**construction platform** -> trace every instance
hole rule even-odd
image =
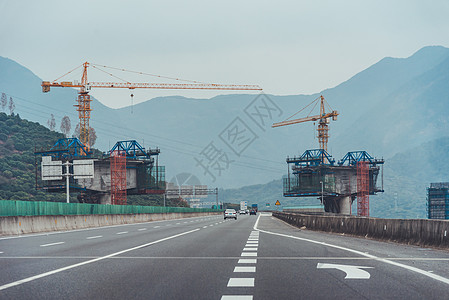
[[[369,195],[374,195],[379,192],[383,192],[383,179],[380,187],[377,186],[379,175],[383,175],[381,166],[385,163],[383,159],[375,159],[365,151],[360,151],[348,152],[340,161],[336,162],[325,150],[319,149],[307,150],[299,157],[287,158],[288,170],[288,175],[283,178],[283,191],[284,197],[315,197],[319,198],[324,206],[325,212],[339,213],[344,214],[352,214],[351,210],[352,202],[357,198],[365,198]],[[366,212],[360,215],[367,215],[366,210],[369,210],[368,203],[366,200],[360,202],[361,211]],[[366,174],[361,176],[361,170],[365,170]]]
[[[99,153],[95,155],[76,138],[59,139],[49,150],[36,151],[36,188],[51,192],[67,192],[67,179],[69,184],[69,191],[78,193],[78,201],[86,203],[111,204],[126,204],[126,195],[147,194],[165,194],[165,167],[158,165],[159,148],[146,150],[135,140],[117,142],[108,153]],[[77,174],[75,167],[84,164],[85,169],[91,164],[92,172],[89,176]],[[45,164],[53,167],[51,176],[45,176]],[[124,199],[118,199],[114,193],[114,189],[124,193]],[[38,168],[38,157],[42,157],[41,168]],[[62,167],[67,163],[68,172]],[[117,165],[117,160],[121,164],[119,169]],[[65,178],[67,173],[69,178]]]

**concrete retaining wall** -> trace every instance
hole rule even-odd
[[[221,214],[216,212],[193,212],[191,213],[165,213],[143,214],[100,215],[78,215],[56,216],[20,216],[0,217],[0,235],[15,235],[53,231],[61,231],[87,228],[105,226],[146,222],[152,221],[176,219]]]
[[[301,227],[305,226],[308,229],[328,232],[349,234],[372,238],[422,246],[432,246],[449,248],[449,221],[443,220],[411,219],[390,219],[370,218],[350,216],[330,216],[308,215],[293,213],[273,212],[273,216],[297,227]]]

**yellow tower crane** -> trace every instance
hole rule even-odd
[[[92,88],[120,88],[135,89],[139,88],[162,89],[185,89],[208,90],[252,90],[261,91],[262,89],[256,85],[230,85],[203,83],[195,81],[184,80],[140,72],[131,71],[127,70],[93,64],[85,61],[82,65],[70,71],[53,81],[43,81],[41,85],[44,93],[49,92],[51,87],[70,87],[79,88],[80,90],[78,94],[78,104],[76,106],[79,113],[80,129],[80,141],[90,150],[89,135],[89,124],[90,114],[92,110],[90,106],[91,99],[89,93]],[[126,71],[145,75],[149,75],[161,78],[178,80],[191,82],[189,83],[180,84],[158,83],[132,83],[122,79],[125,82],[89,82],[87,78],[87,73],[89,65],[95,68],[102,67],[109,68],[122,71]],[[81,67],[83,68],[81,82],[59,81],[58,80],[70,73]],[[115,75],[109,74],[110,75],[117,78]]]
[[[329,135],[329,127],[330,119],[337,121],[338,112],[332,109],[321,94],[318,98],[313,101],[308,105],[293,115],[288,118],[284,121],[272,124],[272,128],[277,127],[289,125],[311,121],[318,121],[317,136],[319,141],[319,145],[320,149],[327,151],[327,146]],[[312,107],[312,111],[320,100],[320,114],[312,116],[290,120],[294,116],[313,104],[316,104]],[[330,110],[329,112],[326,112],[325,105],[326,104]]]

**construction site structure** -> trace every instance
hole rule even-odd
[[[431,183],[427,190],[427,211],[428,219],[449,219],[449,182],[441,182],[439,183]]]
[[[210,188],[206,185],[177,185],[169,181],[166,186],[166,190],[165,194],[167,199],[182,199],[188,202],[189,206],[193,208],[200,208],[206,205],[215,208],[219,208],[220,206],[218,200],[218,188]],[[213,202],[203,201],[210,195],[215,195],[215,201]]]
[[[43,93],[49,92],[51,87],[66,87],[79,88],[76,108],[79,114],[80,134],[80,140],[88,149],[90,148],[89,133],[89,123],[92,109],[90,104],[92,100],[88,92],[93,88],[124,88],[132,90],[137,89],[161,89],[216,90],[238,90],[261,91],[262,89],[256,85],[239,85],[227,84],[229,85],[220,84],[202,83],[195,81],[184,80],[177,78],[173,78],[128,70],[110,67],[84,62],[83,64],[70,71],[53,81],[43,81],[41,84]],[[171,79],[179,81],[188,81],[189,83],[180,84],[166,83],[133,83],[122,79],[108,72],[103,70],[103,68],[113,69],[115,70],[152,76],[160,78]],[[89,82],[87,75],[89,66],[97,69],[111,76],[124,81],[122,82]],[[81,81],[58,81],[63,77],[73,72],[82,67],[82,76]],[[134,96],[131,93],[131,98]]]
[[[383,192],[383,179],[380,187],[378,187],[378,177],[383,174],[381,167],[384,163],[384,159],[375,159],[365,151],[360,151],[348,152],[340,161],[336,162],[328,152],[322,149],[315,149],[313,150],[307,150],[299,157],[288,157],[286,161],[288,166],[288,175],[283,178],[283,195],[286,197],[317,197],[324,206],[325,212],[344,214],[351,214],[351,207],[354,200],[358,197],[358,214],[362,216],[369,216],[369,195],[374,195],[379,192]]]
[[[35,151],[36,161],[36,188],[51,192],[64,192],[67,187],[65,181],[61,179],[62,163],[70,163],[69,174],[77,174],[74,168],[84,161],[92,161],[93,169],[92,176],[87,177],[79,176],[71,176],[69,182],[70,191],[78,193],[79,202],[105,204],[126,204],[126,195],[147,194],[165,194],[165,166],[158,166],[158,156],[160,152],[159,148],[146,150],[135,140],[117,142],[110,151],[96,156],[77,138],[59,139],[52,148],[47,150]],[[44,180],[44,163],[55,165],[53,176],[48,176]],[[38,157],[42,157],[42,167],[38,168]]]

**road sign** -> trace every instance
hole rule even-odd
[[[282,204],[280,203],[278,199],[275,204],[276,205],[278,206]]]
[[[94,162],[91,158],[86,160],[73,160],[73,165],[74,179],[89,179],[94,178]]]
[[[61,180],[62,178],[62,161],[52,161],[52,157],[50,156],[43,156],[42,159],[41,166],[42,180]]]
[[[371,267],[358,266],[348,265],[330,264],[324,263],[318,263],[317,265],[317,269],[337,269],[342,271],[346,273],[346,275],[345,279],[369,279],[370,277],[370,273],[366,271],[365,271],[361,269],[373,268]]]

